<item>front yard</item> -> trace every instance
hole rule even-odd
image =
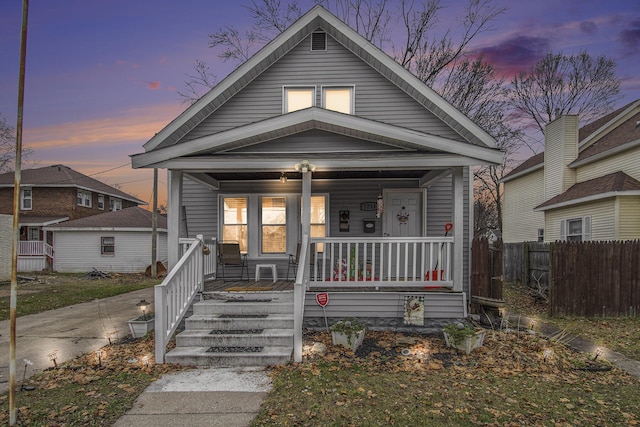
[[[304,344],[323,343],[327,349],[325,354],[306,352],[303,362],[272,369],[273,389],[264,402],[261,413],[253,424],[257,426],[280,426],[284,425],[317,426],[406,425],[455,426],[614,426],[639,424],[640,379],[603,362],[593,354],[576,353],[561,343],[544,339],[528,330],[514,331],[499,330],[488,332],[484,345],[468,355],[446,347],[442,334],[426,335],[368,331],[364,343],[357,353],[332,345],[329,333],[306,331]],[[150,336],[140,340],[128,340],[104,348],[103,357],[99,363],[95,354],[88,354],[31,378],[26,384],[37,387],[34,391],[18,391],[19,425],[110,425],[129,408],[145,387],[165,372],[184,368],[148,363],[140,355],[153,355],[153,342]],[[584,336],[594,336],[613,349],[617,340],[633,353],[634,345],[627,345],[627,338],[637,344],[640,322],[636,319],[586,321],[574,318],[566,323],[576,325]],[[511,308],[539,317],[544,315],[515,288],[504,289]],[[8,397],[0,396],[1,409],[0,424],[6,424],[8,413]],[[99,286],[90,281],[85,287]]]

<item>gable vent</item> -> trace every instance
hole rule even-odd
[[[313,32],[311,36],[311,51],[327,51],[327,36],[325,32]]]

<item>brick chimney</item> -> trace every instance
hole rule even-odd
[[[547,125],[545,131],[544,172],[545,194],[545,199],[547,200],[563,192],[576,183],[576,173],[574,169],[569,169],[568,165],[577,158],[578,152],[578,131],[579,117],[576,115],[562,115]]]

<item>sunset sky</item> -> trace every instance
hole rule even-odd
[[[208,47],[208,35],[223,26],[232,25],[244,30],[252,23],[249,14],[240,2],[209,0],[106,0],[30,0],[29,13],[23,143],[35,151],[31,161],[40,166],[63,164],[112,185],[119,184],[121,189],[151,202],[152,171],[131,169],[129,155],[143,151],[142,145],[185,108],[175,90],[184,90],[184,82],[196,58],[206,61],[219,82],[232,70],[235,64],[220,62],[216,51]],[[535,1],[497,0],[494,4],[510,8],[494,22],[492,31],[481,34],[472,46],[473,50],[484,53],[504,74],[509,76],[532,65],[549,51],[571,54],[585,49],[593,56],[605,54],[617,60],[622,96],[616,106],[621,106],[640,97],[640,0],[539,0]],[[20,36],[22,0],[3,0],[0,4],[0,113],[13,128],[16,123]],[[451,17],[461,10],[462,0],[443,0],[442,28],[456,27]],[[163,198],[166,193],[166,175],[161,173],[160,185]],[[307,9],[313,2],[300,1]]]

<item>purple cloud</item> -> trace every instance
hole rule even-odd
[[[480,49],[474,53],[479,55],[483,55],[485,59],[494,64],[500,73],[506,77],[512,76],[533,66],[536,62],[550,51],[550,43],[547,38],[523,36],[518,36],[513,38],[506,40],[499,44],[486,48]]]
[[[582,21],[584,22],[580,22],[579,26],[581,31],[586,34],[589,35],[594,35],[597,31],[598,28],[596,23],[592,21]]]
[[[629,53],[637,53],[640,49],[640,20],[635,20],[630,23],[631,29],[626,29],[619,32],[618,38],[624,47],[627,49]]]

